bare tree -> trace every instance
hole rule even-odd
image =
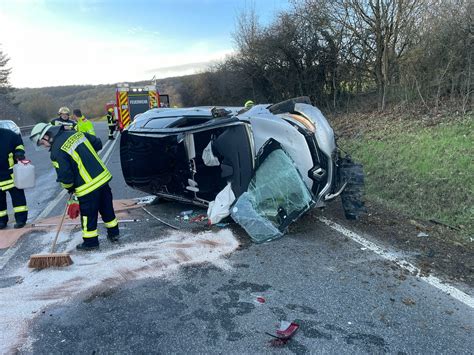
[[[10,88],[9,80],[9,76],[11,73],[11,68],[8,68],[7,65],[10,59],[11,58],[8,58],[6,54],[5,55],[1,49],[0,52],[0,94],[4,94],[8,92]]]
[[[418,15],[422,8],[423,2],[419,0],[340,0],[337,4],[340,9],[339,21],[343,24],[352,37],[356,40],[357,45],[353,46],[351,53],[356,60],[367,61],[367,68],[375,79],[378,96],[379,109],[384,110],[386,105],[388,85],[396,76],[398,68],[398,61],[405,52],[411,40],[412,34],[416,28]]]

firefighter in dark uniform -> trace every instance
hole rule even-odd
[[[76,123],[75,121],[70,119],[70,111],[68,107],[61,107],[58,111],[58,117],[54,119],[49,123],[54,126],[62,126],[67,130],[71,130],[76,128]]]
[[[13,171],[13,165],[19,160],[25,159],[25,152],[21,136],[7,129],[0,128],[0,229],[6,228],[8,220],[6,192],[9,192],[12,202],[16,222],[13,228],[21,228],[25,226],[28,215],[25,195],[24,190],[18,189],[14,186]]]
[[[106,115],[107,119],[108,126],[109,132],[108,139],[110,140],[114,140],[114,134],[116,127],[116,121],[114,116],[114,112],[113,108],[109,108]]]
[[[83,243],[76,246],[80,250],[90,250],[97,249],[99,245],[97,226],[98,213],[100,213],[107,231],[107,238],[113,242],[118,241],[119,235],[118,222],[114,213],[112,193],[108,183],[112,176],[96,152],[103,147],[100,139],[86,133],[65,130],[57,126],[53,126],[43,123],[39,123],[32,130],[30,138],[36,145],[49,148],[53,165],[57,173],[57,180],[63,188],[67,189],[70,193],[74,193],[79,201],[83,238]]]

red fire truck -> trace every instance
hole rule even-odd
[[[137,114],[147,111],[148,109],[161,107],[160,95],[157,89],[156,85],[130,86],[126,83],[121,84],[117,84],[115,96],[115,102],[110,102],[106,104],[106,110],[112,107],[114,110],[114,114],[118,121],[118,124],[120,131],[127,128]]]

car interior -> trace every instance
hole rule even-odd
[[[195,198],[207,201],[213,201],[218,192],[226,186],[229,181],[232,183],[232,189],[236,197],[240,196],[247,188],[249,182],[252,176],[253,166],[253,159],[247,131],[242,123],[241,125],[230,126],[196,133],[189,133],[184,140],[187,154],[187,158],[190,163],[191,180],[186,187],[187,190],[195,193]],[[202,158],[204,149],[211,141],[212,152],[218,158],[220,165],[216,166],[210,166],[206,165]]]
[[[206,204],[214,199],[230,180],[235,197],[240,196],[247,188],[253,173],[253,157],[251,149],[249,134],[244,123],[235,125],[223,126],[199,132],[188,132],[157,137],[141,136],[126,133],[122,135],[123,140],[121,158],[123,172],[127,183],[150,193],[157,194],[161,193],[180,196]],[[211,141],[212,153],[219,159],[219,166],[207,166],[202,157],[204,150]],[[157,154],[150,154],[150,152],[160,152]]]

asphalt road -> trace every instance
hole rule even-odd
[[[14,255],[0,272],[0,302],[6,304],[0,345],[0,352],[17,351],[24,353],[335,353],[442,353],[471,354],[474,348],[474,312],[472,307],[403,270],[396,264],[354,242],[321,222],[304,220],[306,228],[295,228],[293,233],[270,243],[252,244],[241,229],[235,226],[208,229],[204,224],[178,220],[175,215],[190,207],[174,203],[159,203],[145,207],[153,214],[181,228],[175,233],[140,209],[134,209],[129,218],[139,218],[141,222],[122,225],[122,242],[117,246],[103,241],[99,253],[73,253],[74,266],[59,270],[27,271],[25,265],[33,249],[46,244],[36,234],[21,241]],[[42,213],[60,191],[46,152],[32,152],[26,142],[29,157],[36,163],[41,189],[27,192],[32,220]],[[118,142],[112,149],[106,163],[114,176],[111,185],[115,199],[139,197],[144,195],[125,186],[120,169]],[[301,326],[289,343],[279,347],[269,344],[278,325],[282,321],[295,321]],[[77,232],[63,244],[72,248],[81,235]],[[59,215],[63,205],[59,202],[48,215]],[[105,143],[105,125],[97,124],[97,130]]]

